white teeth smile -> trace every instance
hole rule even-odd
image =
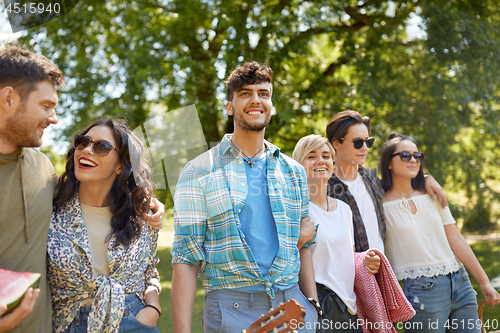
[[[261,114],[263,112],[257,111],[252,111],[248,112],[248,114],[253,115],[257,114]]]
[[[83,159],[79,161],[80,165],[93,167],[97,166],[97,164],[91,161],[84,159]]]
[[[316,171],[327,171],[327,169],[325,168],[321,168],[319,169],[314,170]]]

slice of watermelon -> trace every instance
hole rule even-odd
[[[37,288],[40,281],[41,273],[18,272],[0,268],[0,304],[6,304],[8,307],[6,314],[11,312],[19,305],[23,298],[25,293],[29,287]]]

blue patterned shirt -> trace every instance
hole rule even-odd
[[[95,276],[92,267],[92,262],[87,230],[83,219],[78,194],[58,210],[53,212],[48,237],[48,278],[52,295],[53,317],[53,333],[64,332],[75,318],[82,302],[90,298],[94,299],[91,312],[89,317],[88,328],[88,333],[117,332],[124,311],[125,293],[136,293],[141,299],[145,290],[150,286],[155,287],[159,294],[161,290],[158,272],[156,268],[159,260],[156,255],[158,232],[143,222],[141,235],[137,241],[129,246],[124,246],[116,242],[116,238],[112,235],[107,254],[110,274],[109,278],[103,275]]]
[[[300,268],[300,258],[297,243],[300,231],[300,220],[308,216],[308,196],[307,179],[303,167],[295,161],[280,152],[278,148],[266,141],[267,151],[267,184],[272,213],[276,224],[279,244],[279,250],[267,274],[263,276],[242,232],[238,215],[245,204],[247,192],[247,178],[243,159],[235,155],[229,141],[230,135],[226,135],[220,144],[191,161],[185,166],[177,184],[174,199],[175,238],[172,250],[172,264],[181,263],[194,265],[203,276],[203,282],[206,293],[217,289],[246,287],[261,284],[266,285],[266,291],[272,298],[278,286],[286,286],[298,282],[298,275]],[[310,242],[305,247],[314,244]]]

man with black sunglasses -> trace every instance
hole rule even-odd
[[[334,173],[328,183],[328,195],[346,202],[351,208],[353,215],[354,236],[356,252],[363,252],[371,248],[377,248],[383,252],[386,230],[386,220],[383,209],[382,198],[384,193],[376,171],[364,167],[367,155],[375,140],[370,134],[371,127],[370,118],[362,116],[359,112],[349,110],[340,112],[330,119],[326,129],[327,138],[333,146],[336,152],[336,158],[334,168]],[[442,187],[431,177],[427,177],[426,182],[426,190],[433,199],[440,198],[444,207],[448,204]]]
[[[0,49],[0,231],[0,268],[21,272],[41,273],[39,288],[35,289],[29,288],[20,304],[13,312],[6,314],[7,304],[0,304],[0,332],[37,333],[47,333],[52,331],[51,299],[47,281],[46,270],[47,238],[52,209],[52,202],[57,176],[49,159],[41,152],[33,148],[41,145],[44,131],[49,125],[56,124],[58,120],[55,109],[58,103],[57,87],[64,87],[63,75],[59,68],[43,56],[15,47]],[[157,203],[157,213],[149,218],[149,223],[160,225],[164,210],[162,205]]]

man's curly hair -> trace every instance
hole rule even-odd
[[[232,100],[234,96],[234,92],[239,92],[244,85],[249,85],[258,84],[262,82],[267,82],[272,83],[273,73],[272,69],[266,65],[262,65],[255,61],[251,61],[243,64],[235,68],[230,72],[229,76],[225,82],[227,86],[227,96],[228,100]],[[272,90],[272,84],[271,87]]]

